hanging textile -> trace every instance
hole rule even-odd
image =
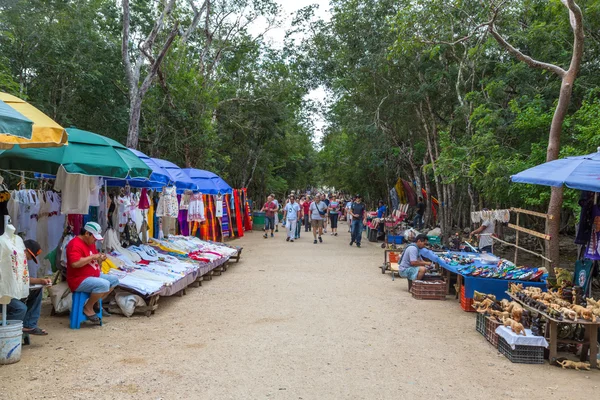
[[[189,235],[188,212],[189,204],[189,196],[187,196],[187,201],[185,195],[178,195],[180,203],[180,208],[178,218],[179,231],[181,235],[185,236]]]
[[[399,202],[402,204],[407,204],[407,199],[402,182],[402,181],[399,177],[394,187],[398,195]]]
[[[0,235],[4,234],[5,227],[4,216],[9,215],[8,210],[8,203],[11,197],[10,193],[7,188],[3,183],[0,183]]]
[[[576,238],[574,243],[580,245],[587,245],[591,238],[594,219],[593,211],[594,207],[594,193],[585,191],[582,191],[580,195],[579,204],[581,208],[579,221]]]
[[[0,237],[0,298],[5,296],[18,299],[24,298],[29,295],[29,272],[27,266],[27,260],[25,254],[25,246],[21,237],[15,234],[16,228],[10,224],[5,227],[5,231]]]
[[[243,231],[241,206],[240,199],[240,195],[239,190],[234,190],[235,207],[236,215],[236,223],[238,235],[238,237],[243,237],[244,235]]]
[[[399,205],[398,193],[397,192],[395,188],[391,188],[389,192],[390,193],[390,197],[392,204],[393,209],[396,210],[398,209]]]
[[[150,208],[150,203],[147,189],[143,188],[141,192],[138,207],[141,210],[146,210]]]
[[[585,252],[584,258],[592,260],[600,260],[600,206],[594,205],[592,209],[593,221],[591,228],[591,232],[590,239]]]
[[[248,201],[247,194],[247,189],[245,188],[243,189],[242,189],[245,211],[244,216],[245,214],[245,222],[244,226],[246,231],[251,231],[253,226],[251,208]]]
[[[79,234],[83,226],[83,215],[79,214],[69,214],[68,217],[68,223],[71,228],[72,232],[77,235]]]
[[[154,238],[154,201],[152,200],[152,196],[149,196],[149,205],[147,218],[148,230],[148,237],[150,238]]]
[[[205,214],[205,204],[203,199],[203,195],[200,193],[195,193],[190,196],[188,208],[188,212],[187,216],[188,222],[199,222],[204,221],[206,217]]]
[[[417,197],[412,185],[409,181],[402,180],[402,184],[404,188],[404,191],[406,195],[408,204],[411,206],[416,206],[417,204]]]
[[[230,223],[229,218],[229,208],[228,201],[229,195],[224,195],[223,198],[222,206],[223,212],[223,216],[221,222],[222,222],[222,226],[223,236],[226,237],[231,237]]]

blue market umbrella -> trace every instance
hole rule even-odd
[[[200,191],[207,194],[231,194],[233,190],[220,176],[209,171],[197,169],[190,168],[182,170],[197,183],[199,192]]]
[[[598,192],[600,191],[600,148],[598,152],[582,156],[573,156],[544,163],[521,172],[511,177],[513,182],[534,184],[548,186],[559,187],[563,185],[573,189]]]
[[[155,158],[151,158],[159,167],[163,169],[170,179],[170,182],[175,184],[178,189],[182,189],[197,190],[197,186],[195,182],[179,167],[175,164],[169,161]]]
[[[0,100],[0,133],[16,136],[28,139],[31,139],[33,128],[33,121],[26,117],[4,102],[5,101]]]

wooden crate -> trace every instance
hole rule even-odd
[[[446,282],[442,280],[428,281],[424,281],[416,280],[412,282],[411,291],[412,297],[416,299],[423,300],[446,300]]]

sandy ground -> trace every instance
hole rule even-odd
[[[154,317],[108,317],[104,327],[85,327],[78,331],[69,330],[67,317],[49,317],[49,307],[45,306],[40,326],[51,331],[48,337],[33,337],[33,345],[24,349],[21,363],[0,367],[0,399],[68,398],[73,399],[411,399],[419,398],[468,399],[494,398],[499,399],[597,398],[600,384],[599,371],[581,372],[543,365],[513,365],[489,345],[475,330],[475,315],[461,311],[457,301],[420,301],[412,299],[407,290],[407,282],[381,274],[382,249],[363,240],[363,248],[349,247],[345,226],[338,238],[326,235],[324,244],[315,245],[305,235],[296,243],[286,243],[282,231],[273,239],[263,239],[257,231],[235,242],[244,247],[242,261],[200,288],[191,288],[183,298],[163,298]]]

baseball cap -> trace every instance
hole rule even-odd
[[[25,240],[24,243],[26,249],[29,253],[36,264],[38,263],[37,258],[37,256],[41,254],[42,250],[41,247],[38,242],[37,242],[33,240]]]
[[[103,238],[101,234],[101,229],[100,225],[94,222],[89,222],[84,226],[84,230],[90,233],[94,236],[95,239],[100,241],[104,239]]]

